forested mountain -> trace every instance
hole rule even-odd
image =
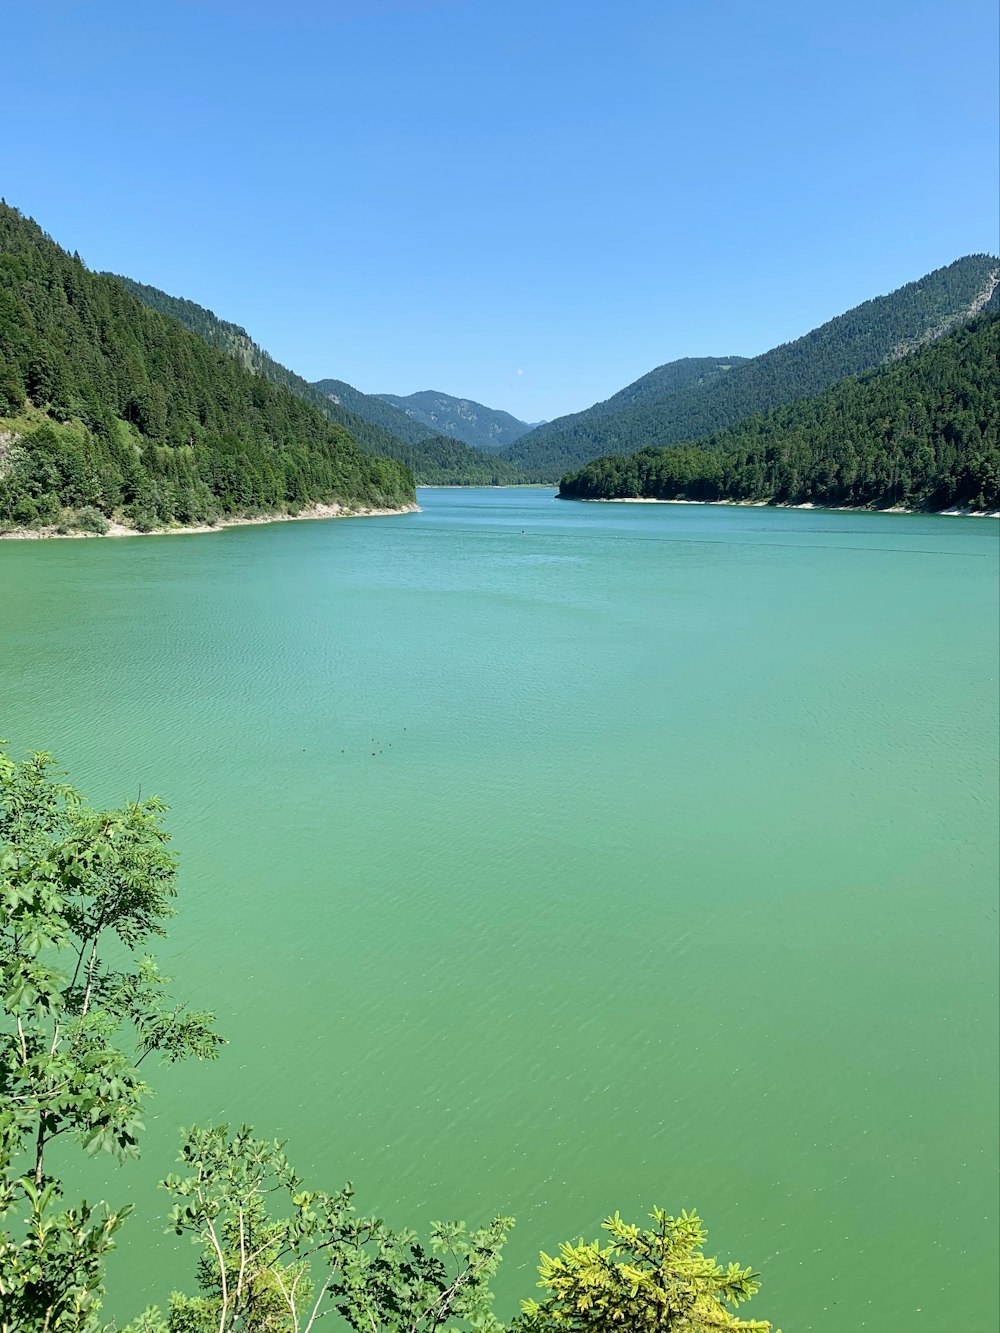
[[[271,358],[240,325],[222,319],[200,305],[120,275],[111,276],[151,309],[176,319],[212,346],[235,358],[254,373],[288,390],[348,431],[365,452],[374,456],[403,460],[412,468],[418,484],[508,484],[521,478],[518,469],[430,430],[378,396],[365,394],[345,382],[329,379],[312,384]]]
[[[957,507],[991,511],[1000,507],[1000,313],[989,312],[877,371],[843,379],[820,394],[773,409],[692,444],[644,450],[631,455],[599,458],[560,482],[560,496],[579,499],[642,497],[665,499],[765,501],[777,503],[884,508],[896,506],[935,510]]]
[[[474,447],[488,451],[500,451],[532,429],[531,425],[515,418],[507,412],[489,408],[471,400],[457,398],[437,391],[421,391],[404,397],[381,393],[377,397],[402,412],[411,420],[426,428],[428,433],[448,435]]]
[[[5,204],[0,205],[0,521],[17,525],[35,522],[72,522],[72,512],[86,511],[94,527],[115,513],[139,527],[206,521],[227,513],[294,510],[315,502],[339,502],[349,507],[395,507],[413,499],[413,478],[403,463],[365,455],[351,436],[296,394],[247,368],[243,361],[216,348],[169,316],[149,309],[116,278],[89,272],[79,257],[62,251],[36,224]]]
[[[409,439],[412,428],[404,414],[393,411],[378,399],[332,380],[313,385],[275,360],[255,342],[242,326],[219,318],[211,311],[189,300],[172,296],[159,289],[120,275],[104,275],[114,277],[145,305],[180,322],[214,347],[235,357],[251,371],[287,389],[320,411],[332,421],[344,427],[365,451],[380,456],[398,456],[395,425],[408,433],[398,438]],[[365,402],[368,411],[357,412],[345,397],[346,392]],[[337,384],[339,389],[329,392],[323,390],[325,384]]]
[[[380,396],[366,394],[343,381],[331,378],[316,382],[312,387],[320,392],[326,402],[342,409],[387,432],[395,439],[411,444],[428,438],[436,432],[399,410]]]
[[[493,453],[471,447],[449,436],[432,436],[412,444],[397,442],[397,456],[408,465],[421,485],[456,485],[477,486],[516,485],[523,482],[523,476],[519,470]]]
[[[708,359],[667,364],[588,411],[548,423],[508,446],[502,456],[520,466],[532,479],[546,480],[607,452],[630,453],[641,448],[691,440],[733,424],[750,415],[819,392],[842,377],[870,370],[936,337],[998,299],[999,259],[973,254],[884,296],[872,299],[799,338],[747,361]],[[709,362],[709,370],[693,382],[684,383],[682,367]]]

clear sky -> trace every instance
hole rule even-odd
[[[335,375],[369,392],[433,388],[473,398],[532,421],[583,408],[664,361],[689,354],[754,354],[968,252],[998,249],[998,18],[992,0],[330,0],[32,0],[4,6],[0,192],[95,269],[113,269],[192,299],[245,326],[275,357],[310,379]]]

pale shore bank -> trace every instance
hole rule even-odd
[[[701,505],[720,507],[757,507],[783,509],[813,510],[870,514],[896,514],[927,515],[1000,519],[1000,510],[980,511],[953,508],[940,511],[915,510],[897,506],[880,509],[870,509],[846,506],[821,506],[808,502],[796,505],[772,504],[766,501],[737,501],[725,500],[712,502],[681,499],[666,500],[652,497],[593,497],[557,496],[557,498],[586,503]]]
[[[133,537],[194,534],[216,532],[227,527],[271,524],[292,521],[308,521],[375,516],[389,516],[419,511],[419,505],[411,503],[399,508],[351,508],[334,503],[310,505],[296,514],[278,513],[267,515],[241,516],[237,515],[221,518],[214,524],[179,525],[142,531],[117,522],[110,522],[106,533],[76,531],[58,532],[54,526],[0,532],[0,540],[67,539],[102,537]]]

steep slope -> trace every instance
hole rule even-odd
[[[398,507],[413,500],[413,478],[404,464],[365,455],[350,435],[292,392],[252,372],[240,360],[213,347],[172,318],[148,309],[115,278],[89,272],[78,256],[70,256],[19,212],[2,204],[0,214],[0,516],[8,524],[73,521],[68,511],[86,510],[94,525],[114,513],[141,527],[206,521],[227,513],[280,511],[333,501],[348,507]]]
[[[790,343],[721,371],[709,373],[697,382],[671,388],[665,379],[662,396],[649,375],[614,396],[622,402],[622,410],[607,411],[610,400],[574,417],[560,419],[534,431],[509,446],[502,454],[536,479],[546,479],[606,452],[630,453],[638,449],[689,440],[721,429],[750,415],[809,394],[815,394],[842,377],[873,369],[968,319],[996,297],[1000,260],[988,255],[972,255],[937,270],[891,294],[868,301]],[[652,373],[653,378],[684,363],[672,363]]]
[[[146,306],[179,321],[212,346],[233,357],[253,373],[283,387],[348,431],[366,453],[379,457],[405,460],[412,468],[418,484],[499,484],[488,479],[496,475],[506,483],[521,476],[517,469],[432,432],[377,396],[365,394],[345,382],[330,379],[311,384],[275,360],[239,325],[219,318],[211,311],[191,301],[169,295],[159,289],[119,275],[105,275],[114,278]]]
[[[337,379],[329,378],[316,382],[311,386],[322,394],[325,401],[389,433],[394,438],[410,444],[431,437],[435,432],[398,409],[378,395],[366,394],[347,383]]]
[[[346,430],[366,452],[381,456],[395,456],[396,436],[391,427],[396,423],[406,430],[410,429],[408,419],[401,413],[392,414],[379,400],[342,385],[360,400],[370,400],[374,413],[357,412],[338,394],[324,391],[321,385],[313,385],[275,360],[255,342],[243,327],[220,318],[211,311],[189,300],[173,296],[159,289],[120,275],[103,275],[113,277],[146,306],[178,321],[212,346],[236,358],[250,371],[290,391]]]
[[[579,499],[649,498],[668,499],[767,501],[776,503],[943,509],[955,506],[990,511],[1000,506],[1000,314],[989,312],[877,371],[842,380],[818,395],[770,410],[694,443],[601,458],[561,481],[560,496]]]
[[[405,414],[408,418],[426,429],[428,433],[450,436],[482,450],[498,452],[532,429],[530,425],[515,418],[507,412],[489,408],[471,400],[457,398],[437,391],[422,391],[404,397],[380,393],[379,398]]]

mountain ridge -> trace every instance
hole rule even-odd
[[[659,395],[655,388],[644,400],[618,411],[606,411],[607,404],[638,390],[638,385],[682,363],[667,363],[591,409],[552,422],[522,437],[502,452],[502,457],[522,468],[531,479],[544,480],[577,468],[596,456],[679,443],[723,429],[746,417],[821,390],[847,375],[859,374],[942,334],[969,317],[969,310],[991,307],[999,295],[1000,261],[994,255],[967,255],[887,294],[869,299],[795,339],[732,365],[732,369]]]
[[[858,376],[845,377],[819,393],[750,417],[718,433],[691,442],[598,458],[560,481],[560,497],[572,499],[654,499],[844,507],[993,512],[1000,508],[1000,310],[988,308],[989,297],[980,313],[909,354]]]
[[[499,452],[533,428],[532,424],[521,421],[505,411],[488,407],[469,398],[460,398],[435,390],[423,390],[406,396],[378,393],[377,397],[405,414],[412,420],[427,427],[432,434],[444,434],[487,452]]]
[[[189,299],[178,297],[123,275],[106,274],[149,308],[184,325],[209,345],[236,360],[248,370],[289,391],[347,432],[367,455],[405,462],[420,484],[511,484],[521,476],[514,466],[456,440],[433,433],[376,396],[366,394],[343,381],[332,379],[311,383],[278,362],[255,341],[243,326],[229,321]]]

